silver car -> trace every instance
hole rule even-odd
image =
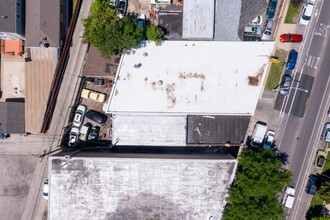
[[[289,74],[284,74],[282,77],[281,83],[280,86],[280,94],[285,95],[285,96],[289,94],[290,86],[291,88],[292,82],[293,80],[291,75]]]
[[[79,127],[80,127],[83,121],[84,117],[87,107],[84,105],[79,105],[76,110],[75,113],[73,123],[74,126]]]
[[[326,143],[330,143],[330,124],[329,122],[325,124],[324,127],[322,134],[322,137],[323,141],[328,142]]]
[[[273,25],[273,21],[271,20],[267,20],[266,23],[264,31],[262,35],[261,40],[271,40],[272,30]]]

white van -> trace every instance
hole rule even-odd
[[[251,137],[251,146],[254,147],[262,146],[263,141],[265,137],[267,130],[267,128],[266,123],[258,121],[255,126],[253,133]]]
[[[245,37],[246,36],[261,36],[262,32],[262,28],[261,27],[251,26],[246,26],[244,30]]]
[[[287,208],[292,208],[294,200],[295,189],[293,187],[289,186],[287,186],[282,200],[282,204]]]
[[[88,123],[85,124],[81,127],[80,132],[79,139],[83,141],[86,141],[89,134],[90,130],[92,126],[92,124]]]

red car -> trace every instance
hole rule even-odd
[[[280,35],[280,41],[284,43],[287,42],[302,42],[303,38],[303,35],[299,34],[293,34],[287,33],[289,34],[284,34]]]

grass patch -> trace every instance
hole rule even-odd
[[[298,20],[298,18],[300,14],[301,6],[303,4],[295,5],[291,2],[290,2],[287,13],[285,19],[285,21],[283,22],[291,24],[296,24]]]
[[[327,172],[328,171],[329,173],[330,167],[330,152],[328,152],[326,160],[323,168],[323,172]],[[329,147],[329,144],[328,145]]]
[[[275,56],[277,56],[281,62],[277,64],[272,63],[271,66],[269,74],[267,80],[266,85],[266,89],[270,91],[271,91],[279,84],[282,72],[284,67],[284,63],[283,62],[285,61],[287,54],[287,52],[281,49],[277,49],[275,53]]]

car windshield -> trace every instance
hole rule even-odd
[[[319,156],[318,159],[317,163],[318,167],[322,167],[324,163],[325,157],[321,156]]]
[[[303,15],[302,18],[307,21],[310,20],[311,16]]]
[[[291,35],[289,34],[286,35],[286,40],[289,41],[291,40]]]

